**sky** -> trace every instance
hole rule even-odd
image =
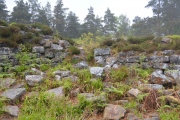
[[[136,15],[137,16],[142,17],[142,18],[150,16],[150,18],[153,14],[151,9],[145,8],[149,0],[63,0],[63,3],[65,8],[69,8],[69,12],[70,11],[74,12],[79,18],[82,22],[88,13],[88,9],[91,5],[94,9],[94,13],[100,17],[103,17],[105,12],[107,9],[108,7],[111,11],[111,12],[115,14],[115,16],[120,16],[121,14],[125,15],[132,21]],[[48,1],[49,1],[53,9],[55,5],[57,0],[37,0],[42,4],[40,5],[45,6],[47,2]],[[15,6],[14,0],[5,0],[8,10],[12,11],[13,7]],[[27,0],[23,0],[25,1]]]

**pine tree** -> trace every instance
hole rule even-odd
[[[49,21],[48,20],[47,15],[45,11],[45,8],[43,7],[40,9],[39,10],[37,16],[37,20],[36,18],[35,22],[40,22],[38,23],[44,24],[48,26],[50,25]]]
[[[66,29],[65,33],[66,31],[66,36],[70,38],[75,38],[80,37],[79,31],[80,25],[81,24],[77,21],[79,21],[78,18],[75,13],[71,12],[69,12],[69,13],[66,20]]]
[[[112,14],[110,10],[109,7],[105,13],[104,18],[104,25],[105,23],[104,27],[104,31],[105,33],[104,34],[106,35],[115,34],[117,30],[117,21],[113,13]]]
[[[67,8],[63,8],[64,5],[63,4],[62,0],[57,0],[57,3],[55,7],[54,8],[54,17],[53,24],[54,30],[58,30],[56,31],[60,32],[61,35],[65,35],[65,24],[66,12]]]
[[[48,1],[45,7],[45,11],[47,18],[49,22],[49,26],[52,27],[53,23],[53,19],[52,14],[51,5]]]
[[[120,15],[118,18],[118,27],[117,36],[120,37],[124,35],[124,36],[128,36],[130,31],[130,20],[124,15]]]
[[[20,1],[15,1],[16,5],[13,9],[13,10],[11,14],[10,22],[25,23],[30,23],[31,14],[29,13],[30,7],[28,3],[26,2],[25,4],[23,0],[18,0]]]
[[[31,17],[31,22],[38,22],[36,20],[40,9],[41,7],[39,2],[38,4],[38,0],[28,0],[30,5],[30,12],[32,16]]]
[[[87,10],[89,11],[88,14],[84,20],[84,24],[86,28],[86,31],[91,33],[95,34],[97,30],[95,24],[95,16],[93,7],[91,7]]]
[[[0,0],[0,19],[1,19],[6,21],[8,16],[8,12],[10,12],[6,10],[7,6],[6,8],[5,0]]]

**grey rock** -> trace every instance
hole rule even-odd
[[[11,51],[9,47],[0,47],[0,55],[8,55],[12,52]]]
[[[139,57],[138,56],[135,56],[131,57],[127,57],[126,60],[127,63],[139,63],[140,61]]]
[[[148,60],[149,61],[153,63],[163,63],[163,56],[157,56],[153,55],[149,57]]]
[[[137,116],[131,113],[128,113],[127,116],[127,120],[140,120]]]
[[[105,56],[110,55],[110,50],[111,52],[110,48],[96,48],[98,49],[94,49],[94,55],[97,56]]]
[[[25,81],[26,80],[28,85],[31,86],[35,86],[36,84],[40,84],[43,80],[43,76],[39,75],[26,75],[25,77]]]
[[[88,66],[87,62],[83,61],[80,62],[75,65],[75,67],[81,69],[88,68]]]
[[[15,89],[9,89],[2,93],[1,96],[9,99],[12,101],[16,101],[18,99],[23,95],[26,93],[26,89],[24,88],[19,88]]]
[[[118,55],[119,58],[126,57],[128,55],[124,52],[120,52]]]
[[[58,58],[63,59],[67,57],[65,56],[69,55],[65,52],[56,52],[55,54],[55,58]]]
[[[51,49],[56,51],[60,51],[63,50],[63,47],[57,44],[51,44]]]
[[[97,64],[104,65],[105,63],[105,61],[103,57],[101,56],[95,56],[94,59]]]
[[[152,64],[154,69],[157,69],[166,70],[170,68],[169,64],[165,63],[154,63]]]
[[[171,41],[171,39],[170,38],[166,38],[166,37],[162,39],[161,42],[164,43],[170,43]]]
[[[106,60],[106,65],[110,65],[111,67],[116,61],[117,63],[117,58],[115,57],[107,57]]]
[[[11,78],[7,78],[5,79],[0,79],[0,88],[8,88],[16,83],[16,80]]]
[[[46,48],[51,48],[51,46],[52,42],[50,41],[46,41],[45,45],[43,46]]]
[[[170,58],[170,63],[173,64],[180,64],[180,56],[178,55],[171,55]]]
[[[168,83],[171,83],[172,84],[176,82],[171,78],[166,76],[166,74],[165,76],[161,70],[157,70],[151,74],[151,77],[149,81],[151,82],[149,83],[164,85]]]
[[[17,117],[18,117],[19,111],[19,107],[17,106],[13,106],[9,105],[3,108],[5,112],[6,112],[12,116]]]
[[[59,40],[59,45],[60,45],[65,48],[68,48],[70,45],[68,41],[64,40]]]
[[[42,75],[45,75],[45,73],[35,68],[31,68],[31,70],[35,72],[36,74],[44,76]]]
[[[79,78],[76,76],[70,76],[62,78],[65,79],[66,80],[67,79],[72,81],[70,82],[77,82]]]
[[[165,71],[165,75],[172,77],[176,82],[176,83],[180,85],[180,71],[178,70],[167,70],[169,71]]]
[[[50,59],[55,57],[54,54],[54,52],[50,50],[46,50],[45,55],[46,58],[50,58]]]
[[[145,89],[150,89],[161,90],[165,88],[161,85],[157,84],[140,84],[140,86],[139,84],[140,88]]]
[[[118,105],[116,105],[108,104],[105,108],[104,110],[103,117],[104,120],[118,120],[125,116],[126,110],[122,107]]]
[[[137,89],[132,88],[132,90],[131,88],[128,92],[129,95],[134,97],[138,97],[138,96],[141,92]]]
[[[135,52],[133,51],[129,51],[126,53],[127,57],[130,57],[135,55]]]
[[[161,53],[164,55],[171,55],[175,53],[174,50],[165,50]]]
[[[45,50],[43,46],[35,46],[32,48],[32,52],[35,53],[42,53],[40,54],[45,53]]]
[[[106,99],[104,95],[100,95],[96,96],[92,93],[80,93],[79,95],[84,97],[87,101],[93,102],[100,101],[104,101],[105,103]]]
[[[60,81],[61,80],[61,76],[59,75],[55,75],[55,80]]]
[[[52,94],[56,97],[63,97],[64,95],[64,88],[63,87],[59,87],[57,88],[56,88],[46,91],[46,93],[51,94]]]
[[[70,71],[62,71],[58,70],[52,73],[56,74],[54,75],[58,75],[62,77],[66,77],[70,76]]]
[[[91,74],[95,76],[96,77],[102,77],[103,76],[104,68],[102,67],[90,67],[89,69]]]

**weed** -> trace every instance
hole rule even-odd
[[[110,78],[114,81],[119,82],[125,80],[128,76],[128,68],[125,66],[123,66],[117,69],[112,69],[110,73]]]

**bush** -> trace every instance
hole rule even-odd
[[[0,25],[3,26],[8,26],[8,24],[4,21],[0,19]]]
[[[128,68],[125,66],[120,67],[119,69],[115,69],[111,70],[110,74],[110,78],[114,81],[119,82],[125,80],[128,76]]]
[[[35,37],[32,41],[33,44],[39,44],[39,42],[40,42],[42,38],[40,37]]]
[[[139,44],[146,41],[151,40],[155,39],[154,38],[154,36],[147,36],[145,37],[132,37],[128,38],[128,42],[132,44]]]
[[[47,35],[52,35],[53,31],[52,30],[49,26],[44,25],[40,23],[35,23],[31,25],[33,28],[37,28],[41,29],[42,33],[42,34]]]
[[[106,40],[102,42],[101,45],[102,46],[111,46],[116,42],[112,40]]]
[[[11,35],[11,31],[10,31],[9,27],[4,27],[6,28],[1,28],[0,31],[0,36],[4,38],[6,38],[10,36]]]
[[[70,46],[68,49],[68,50],[72,55],[76,55],[80,54],[80,50],[76,47],[74,46]]]

